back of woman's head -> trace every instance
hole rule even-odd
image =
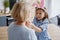
[[[27,20],[28,13],[27,12],[26,8],[25,7],[25,3],[21,2],[19,3],[15,3],[10,13],[11,13],[12,17],[17,21],[19,20],[21,23]]]

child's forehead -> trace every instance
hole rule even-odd
[[[41,10],[37,10],[37,12],[44,12],[44,11],[40,9]]]

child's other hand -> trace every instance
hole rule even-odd
[[[30,28],[31,28],[31,22],[27,21],[26,21],[25,25]]]

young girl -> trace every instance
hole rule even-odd
[[[10,24],[8,30],[8,40],[37,40],[36,36],[34,31],[26,26],[25,27],[25,22],[26,22],[29,15],[29,12],[28,14],[25,6],[25,3],[19,2],[21,3],[15,3],[15,5],[14,5],[12,10],[11,11],[12,16],[16,21]]]
[[[32,24],[31,22],[26,22],[26,25],[30,27],[36,31],[37,39],[40,40],[51,40],[49,36],[47,30],[49,21],[48,23],[48,15],[45,10],[41,8],[38,8],[37,7],[35,16]]]

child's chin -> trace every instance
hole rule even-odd
[[[38,18],[38,20],[41,20],[41,18]]]

